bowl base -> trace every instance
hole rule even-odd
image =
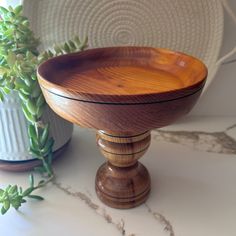
[[[112,165],[111,163],[107,162],[100,167],[97,173],[95,186],[97,195],[98,195],[99,199],[107,205],[113,208],[123,209],[132,208],[137,206],[145,202],[149,195],[150,191],[150,176],[147,169],[141,163],[137,162],[135,165],[127,167],[117,167]]]

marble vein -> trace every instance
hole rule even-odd
[[[94,203],[88,195],[82,192],[77,191],[73,191],[70,186],[63,186],[63,184],[58,182],[55,182],[54,180],[53,184],[56,188],[62,191],[66,194],[70,196],[75,197],[80,200],[81,200],[91,209],[97,214],[102,217],[106,222],[111,224],[119,231],[122,236],[135,236],[135,234],[131,233],[132,234],[128,234],[125,229],[125,221],[122,219],[119,220],[121,221],[115,222],[113,219],[110,214],[107,213],[106,209]]]
[[[175,236],[174,230],[172,225],[169,220],[167,220],[165,216],[157,212],[154,212],[146,202],[145,204],[144,204],[148,211],[154,218],[156,220],[163,225],[164,225],[164,231],[168,232],[169,234],[169,236]]]
[[[198,150],[209,152],[225,154],[236,154],[236,140],[227,134],[226,131],[230,130],[236,127],[236,123],[235,125],[228,127],[225,131],[221,132],[214,132],[192,131],[173,131],[157,130],[155,131],[153,136],[154,140],[163,140],[169,142],[176,143],[191,147],[192,148]]]
[[[236,124],[234,124],[232,125],[227,128],[226,127],[226,131],[236,128]]]

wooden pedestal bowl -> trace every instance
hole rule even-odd
[[[38,69],[38,79],[44,95],[49,106],[60,116],[83,127],[93,128],[97,130],[97,143],[102,153],[108,161],[98,169],[96,179],[96,191],[99,198],[106,204],[115,208],[132,208],[144,202],[147,198],[150,191],[150,177],[147,170],[138,160],[147,150],[151,141],[150,130],[168,125],[191,110],[198,98],[203,88],[207,75],[207,69],[203,63],[195,58],[181,53],[168,50],[146,47],[115,47],[113,48],[105,48],[93,49],[82,52],[65,55],[53,58],[40,65]]]

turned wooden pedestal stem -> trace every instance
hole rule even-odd
[[[132,208],[146,201],[150,191],[150,177],[146,168],[140,163],[137,160],[144,155],[150,144],[150,133],[149,131],[139,134],[126,135],[122,134],[110,134],[103,131],[97,131],[97,143],[102,153],[108,161],[99,168],[96,177],[96,182],[95,184],[98,197],[106,204],[115,208]]]

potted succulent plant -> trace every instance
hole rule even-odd
[[[39,40],[35,38],[33,33],[30,29],[28,19],[22,15],[22,5],[15,8],[10,7],[7,9],[0,6],[0,101],[0,113],[6,112],[6,108],[13,106],[18,107],[21,113],[14,116],[13,112],[8,113],[4,118],[4,114],[0,118],[0,126],[3,126],[0,132],[0,140],[13,133],[14,137],[8,137],[9,142],[17,145],[21,148],[22,139],[16,137],[16,132],[8,132],[12,129],[11,125],[16,130],[26,126],[28,131],[28,138],[29,152],[33,157],[41,161],[42,165],[36,168],[41,172],[45,178],[35,185],[32,173],[30,176],[30,186],[24,191],[16,185],[10,185],[5,189],[0,189],[0,195],[1,213],[5,214],[10,207],[19,208],[22,203],[26,202],[25,198],[28,197],[39,199],[43,198],[32,194],[33,191],[44,186],[54,178],[54,175],[51,164],[53,153],[53,146],[57,141],[53,131],[50,127],[54,127],[57,132],[63,127],[67,130],[67,136],[70,136],[72,131],[72,125],[55,115],[47,106],[38,83],[36,73],[37,66],[44,61],[52,57],[63,54],[83,50],[87,44],[87,40],[81,42],[78,37],[63,44],[54,46],[51,50],[46,51],[40,54],[37,48],[39,44]],[[66,142],[64,140],[59,140],[59,146]],[[19,124],[21,120],[24,124]],[[17,160],[15,157],[11,160]],[[17,121],[17,116],[20,121]],[[20,151],[15,151],[16,154]],[[23,131],[21,129],[21,136]]]

